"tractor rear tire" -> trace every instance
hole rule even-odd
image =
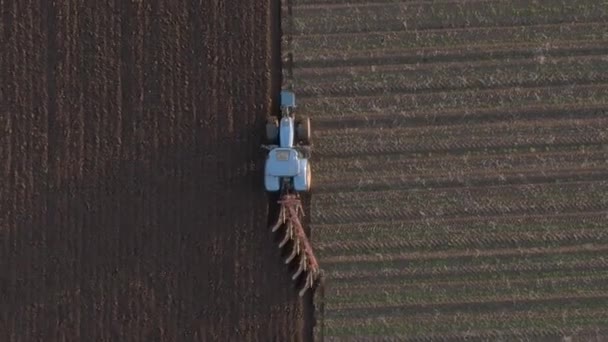
[[[310,161],[307,166],[307,170],[306,175],[307,185],[306,192],[310,192],[312,186],[311,181],[312,183],[312,175]]]
[[[298,140],[299,140],[305,145],[310,145],[311,143],[311,127],[310,118],[308,117],[304,117],[297,125],[297,132]]]
[[[278,136],[279,132],[278,123],[278,119],[275,117],[268,117],[266,123],[266,139],[268,144],[278,144]]]

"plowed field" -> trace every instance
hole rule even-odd
[[[608,338],[608,271],[606,263],[608,212],[608,3],[590,0],[558,1],[547,0],[531,1],[455,0],[431,1],[283,0],[282,25],[283,31],[284,85],[299,94],[299,111],[313,117],[315,148],[314,161],[315,188],[311,204],[312,240],[326,275],[325,296],[315,299],[321,324],[315,334],[328,340],[388,340],[397,337],[407,340],[506,340],[555,341],[569,336],[575,341],[602,341]]]
[[[300,341],[304,311],[267,226],[269,202],[261,184],[263,154],[259,151],[265,116],[276,106],[272,95],[280,89],[274,61],[278,7],[269,1],[61,1],[1,0],[0,29],[0,341]]]

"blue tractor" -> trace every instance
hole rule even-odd
[[[281,116],[280,120],[276,117],[269,117],[266,124],[266,135],[267,143],[266,147],[269,151],[265,164],[265,187],[268,192],[287,192],[291,191],[302,192],[308,192],[311,187],[311,171],[309,159],[310,155],[311,135],[310,118],[304,118],[296,120],[294,115],[295,105],[295,93],[283,89],[281,93]]]

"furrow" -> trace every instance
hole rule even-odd
[[[466,206],[459,206],[454,204],[439,206],[423,206],[417,205],[414,209],[410,207],[402,209],[397,208],[383,209],[383,204],[371,205],[367,208],[335,205],[329,206],[324,212],[314,211],[312,215],[314,224],[329,226],[334,224],[363,222],[368,223],[383,221],[401,221],[431,219],[467,219],[474,218],[482,220],[501,215],[512,215],[516,216],[533,215],[541,215],[548,216],[560,213],[573,214],[579,212],[608,211],[608,205],[594,202],[578,203],[532,203],[526,202],[517,204],[503,204],[478,208],[470,208]],[[466,199],[453,198],[453,203],[467,202]],[[584,196],[580,195],[576,198],[584,201]],[[410,203],[404,203],[404,207]]]
[[[540,299],[546,296],[556,297],[562,295],[566,297],[573,294],[599,293],[607,290],[608,279],[604,276],[593,279],[568,279],[564,282],[557,279],[552,281],[519,283],[505,282],[493,285],[487,284],[475,284],[463,287],[440,287],[434,286],[419,288],[400,289],[395,291],[381,288],[370,289],[369,293],[364,293],[357,291],[343,293],[331,292],[334,299],[332,309],[354,309],[366,307],[381,307],[389,305],[407,305],[428,303],[428,305],[443,304],[466,301],[489,302],[506,298],[513,298],[516,302],[523,293],[528,298]]]
[[[511,121],[528,121],[542,119],[550,120],[563,119],[582,119],[606,117],[608,113],[608,102],[585,105],[587,104],[532,105],[520,108],[513,108],[509,107],[488,109],[464,108],[456,108],[441,110],[409,110],[385,112],[369,112],[347,113],[339,112],[317,113],[313,115],[314,123],[314,134],[319,136],[320,132],[327,134],[334,130],[365,128],[387,128],[410,127],[441,126],[464,124],[469,125],[475,125]]]
[[[530,274],[568,272],[605,271],[608,266],[608,261],[600,255],[595,260],[577,261],[570,261],[566,262],[562,261],[552,262],[547,261],[540,263],[526,263],[516,262],[508,264],[498,265],[494,264],[468,265],[460,265],[460,267],[447,267],[443,266],[427,268],[411,268],[364,270],[365,269],[330,271],[326,271],[328,278],[335,283],[339,282],[376,281],[390,281],[390,279],[396,279],[407,278],[412,280],[437,281],[449,281],[452,279],[464,277],[486,277],[499,274],[505,277],[513,277],[524,274]]]
[[[410,154],[429,154],[442,151],[454,151],[527,148],[532,152],[548,148],[568,145],[605,144],[608,140],[608,123],[603,119],[597,120],[572,120],[540,121],[534,124],[522,125],[513,124],[476,126],[469,127],[467,133],[462,131],[468,128],[463,126],[438,127],[411,129],[378,130],[369,129],[346,131],[326,136],[317,137],[316,141],[319,147],[315,154],[323,158],[332,157],[346,157],[375,155]]]
[[[423,5],[432,3],[435,4],[442,4],[457,3],[463,0],[397,0],[399,1],[391,0],[304,0],[300,0],[292,7],[296,9],[319,9],[326,8],[324,9],[351,7],[385,6],[388,4],[393,4],[397,2],[404,3],[410,5]],[[468,3],[489,2],[496,2],[501,0],[468,0]]]
[[[367,177],[372,172],[377,177],[389,177],[426,178],[441,177],[445,175],[466,175],[474,178],[490,174],[502,173],[531,172],[535,170],[539,173],[547,171],[556,171],[579,168],[583,170],[606,166],[608,162],[608,151],[604,151],[600,146],[595,148],[568,150],[548,151],[540,151],[504,154],[489,154],[458,156],[436,156],[412,158],[408,156],[397,155],[391,158],[383,156],[372,156],[349,159],[335,158],[327,158],[317,161],[314,166],[322,181],[328,182],[334,180],[338,181],[344,177],[352,178]],[[342,170],[334,174],[333,170]]]
[[[360,191],[356,197],[349,193],[337,193],[321,194],[315,198],[318,204],[330,205],[334,204],[363,206],[373,203],[391,203],[418,202],[418,200],[429,200],[435,198],[439,200],[443,198],[453,198],[455,195],[471,199],[491,196],[496,200],[509,200],[521,198],[526,201],[542,200],[544,202],[545,196],[554,195],[553,199],[565,199],[565,197],[583,192],[592,198],[594,194],[601,198],[602,191],[608,190],[608,181],[581,181],[577,182],[546,184],[501,185],[493,187],[470,187],[465,191],[460,189],[442,188],[427,190],[394,189],[386,191]],[[608,198],[601,201],[608,203]]]
[[[427,218],[420,220],[405,220],[344,223],[328,224],[314,224],[314,230],[322,232],[318,243],[325,243],[339,241],[345,236],[354,239],[367,239],[372,236],[378,239],[390,239],[402,233],[408,234],[406,240],[410,242],[412,248],[424,248],[426,240],[431,243],[439,236],[482,236],[486,234],[532,233],[543,232],[550,233],[567,229],[575,230],[602,229],[608,219],[608,210],[581,212],[559,213],[550,215],[534,214],[513,214],[490,216],[482,218],[473,216],[454,218]]]
[[[605,39],[608,27],[605,21],[591,22],[520,26],[485,27],[458,29],[459,28],[384,32],[366,32],[329,34],[325,33],[311,35],[287,36],[283,39],[290,39],[291,44],[285,52],[294,51],[299,56],[333,54],[337,51],[347,51],[351,53],[359,53],[363,51],[390,50],[403,50],[432,48],[437,49],[473,46],[490,46],[530,44],[535,44],[539,47],[545,47],[552,46],[557,43],[569,43],[580,41]],[[314,69],[298,71],[303,74],[314,73]],[[341,73],[340,69],[329,68],[327,72]]]
[[[587,237],[596,238],[592,241],[555,241],[556,232],[547,232],[535,236],[548,236],[547,243],[541,246],[533,245],[518,245],[514,246],[502,245],[493,246],[489,248],[482,247],[452,246],[448,244],[432,249],[425,248],[415,249],[399,249],[382,251],[368,254],[344,253],[333,255],[323,253],[322,257],[328,271],[333,272],[354,271],[354,270],[379,272],[409,269],[442,268],[459,269],[464,263],[468,266],[507,266],[511,264],[530,264],[546,262],[581,262],[585,260],[597,260],[598,255],[603,260],[603,254],[608,250],[604,234],[587,230]],[[574,238],[585,237],[582,234]]]
[[[469,260],[487,258],[511,258],[515,257],[525,259],[530,256],[539,256],[557,254],[567,254],[590,253],[598,254],[608,252],[608,246],[603,239],[608,235],[592,231],[587,234],[541,234],[546,240],[545,245],[529,247],[519,246],[512,248],[500,245],[501,241],[513,241],[516,237],[505,236],[498,239],[499,247],[490,249],[484,248],[410,251],[406,249],[400,249],[399,243],[392,243],[388,240],[374,244],[360,244],[374,247],[380,250],[379,253],[359,254],[346,254],[324,255],[323,262],[330,268],[341,266],[363,266],[367,264],[380,263],[384,265],[406,265],[418,261],[424,261],[450,259]],[[578,241],[590,238],[596,240],[589,243]],[[562,246],[552,244],[560,241],[569,243]],[[384,254],[381,247],[387,247]],[[527,235],[528,239],[536,239]],[[567,242],[566,238],[574,239]],[[574,240],[577,244],[571,245]]]
[[[415,315],[423,313],[430,313],[438,310],[442,312],[468,311],[481,312],[492,312],[500,309],[514,311],[525,311],[525,310],[556,307],[565,303],[574,302],[584,305],[588,305],[589,308],[602,306],[608,304],[608,291],[602,290],[600,291],[591,291],[586,293],[575,295],[566,293],[554,295],[550,295],[539,298],[531,298],[524,295],[492,300],[487,300],[480,298],[476,300],[464,301],[458,301],[438,303],[428,303],[381,305],[375,306],[362,303],[360,307],[341,307],[337,305],[333,306],[331,312],[331,317],[354,317],[375,316],[380,315],[385,316],[408,315]]]
[[[440,340],[446,342],[481,342],[495,340],[511,340],[530,341],[530,338],[537,342],[553,342],[557,340],[567,340],[570,338],[575,337],[574,341],[602,341],[598,339],[608,334],[608,330],[600,328],[605,320],[604,316],[585,315],[588,310],[578,310],[583,314],[578,314],[574,317],[564,315],[562,310],[562,317],[552,322],[545,319],[541,319],[537,322],[533,323],[524,318],[519,323],[519,328],[514,328],[500,320],[499,326],[505,327],[500,330],[494,328],[485,330],[475,329],[475,324],[458,332],[447,332],[444,334],[428,333],[424,333],[420,336],[404,339],[408,342],[430,342]],[[539,326],[552,326],[549,328],[537,328],[529,327],[533,324]],[[362,341],[368,341],[369,336],[359,335]],[[561,327],[558,329],[553,327]]]
[[[332,284],[331,292],[334,296],[345,297],[352,295],[361,295],[372,296],[382,294],[387,294],[414,291],[421,291],[434,292],[435,290],[462,291],[468,289],[500,289],[506,287],[520,288],[530,286],[535,288],[548,287],[555,283],[560,284],[576,283],[585,284],[600,284],[605,283],[608,276],[608,271],[593,271],[591,272],[582,272],[579,274],[527,274],[511,278],[507,277],[495,277],[476,279],[460,279],[456,278],[443,281],[425,281],[421,280],[411,281],[407,278],[401,279],[395,279],[389,282],[365,282],[361,283],[357,282],[340,282]]]
[[[340,341],[342,336],[348,336],[349,341],[431,342],[435,341],[454,342],[517,341],[553,342],[563,340],[568,337],[576,336],[575,341],[599,341],[597,336],[606,336],[608,330],[599,328],[607,318],[605,309],[589,309],[579,310],[580,306],[570,304],[564,309],[554,308],[532,311],[511,311],[483,312],[471,317],[470,312],[434,313],[424,313],[419,315],[361,318],[332,317],[326,320],[327,330],[336,338],[328,338],[329,341]],[[545,326],[561,328],[536,328]]]
[[[299,111],[315,119],[326,115],[335,117],[339,115],[346,116],[358,115],[362,113],[374,113],[382,115],[405,116],[409,113],[423,111],[428,112],[435,111],[439,113],[445,111],[458,110],[463,114],[479,110],[516,111],[533,106],[547,106],[570,105],[597,106],[604,105],[608,100],[608,84],[577,85],[573,84],[562,86],[542,86],[535,88],[510,87],[505,89],[473,90],[412,94],[405,94],[373,96],[333,96],[308,98],[300,99]]]
[[[608,234],[601,229],[594,230],[546,232],[546,231],[490,233],[479,233],[478,237],[466,234],[424,239],[407,240],[406,233],[402,232],[396,233],[393,238],[388,237],[384,240],[376,239],[371,233],[368,240],[354,240],[347,238],[317,244],[318,253],[323,256],[323,263],[340,262],[345,258],[351,261],[350,256],[354,256],[362,260],[370,258],[379,253],[386,254],[404,251],[420,251],[432,249],[439,251],[446,250],[463,250],[467,252],[474,250],[475,255],[483,256],[485,250],[496,248],[539,248],[549,246],[563,246],[575,242],[581,244],[607,242]]]
[[[486,186],[499,186],[525,184],[542,184],[561,183],[579,181],[608,181],[608,170],[607,165],[590,169],[584,168],[566,169],[553,171],[531,170],[518,170],[507,172],[477,173],[464,173],[436,175],[402,176],[385,176],[380,173],[371,170],[367,173],[361,174],[356,177],[345,175],[341,177],[328,179],[322,178],[316,180],[315,194],[338,192],[346,192],[355,193],[363,191],[374,191],[404,189],[419,190],[435,188],[462,188]]]
[[[606,210],[608,206],[608,182],[577,182],[573,183],[532,185],[514,185],[490,187],[455,189],[455,188],[401,191],[360,192],[355,196],[351,193],[318,194],[313,201],[312,221],[320,224],[366,222],[382,220],[397,220],[435,218],[450,218],[472,216],[485,217],[508,214],[544,214],[549,215],[561,212],[592,211]]]
[[[294,8],[294,24],[293,31],[287,31],[292,35],[327,33],[349,33],[370,31],[395,30],[419,30],[445,28],[489,27],[493,26],[550,24],[580,22],[582,17],[586,20],[598,21],[608,17],[607,7],[604,3],[587,0],[572,0],[567,3],[556,3],[549,0],[545,0],[532,3],[524,0],[517,0],[508,2],[480,2],[474,5],[465,6],[461,3],[428,3],[413,5],[405,3],[388,3],[384,6],[333,8]]]
[[[486,45],[474,44],[456,47],[408,49],[382,49],[347,52],[339,50],[325,52],[305,51],[294,56],[292,68],[295,70],[309,68],[330,68],[362,66],[374,66],[408,64],[425,64],[482,61],[511,60],[518,59],[539,59],[550,57],[571,56],[600,56],[606,54],[608,41],[603,37],[597,39],[581,40],[566,42],[553,42],[544,44],[532,43],[507,43],[499,45]]]
[[[321,96],[350,96],[355,94],[365,96],[395,94],[414,94],[481,89],[487,90],[517,87],[528,88],[555,86],[599,84],[607,81],[608,60],[600,57],[576,59],[572,58],[556,59],[526,60],[503,64],[487,63],[483,65],[472,63],[456,65],[436,65],[435,68],[419,70],[415,67],[409,68],[391,68],[394,70],[381,70],[370,68],[364,71],[345,72],[341,75],[325,75],[321,73],[313,77],[298,77],[294,85],[302,98]]]

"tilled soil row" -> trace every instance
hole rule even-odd
[[[268,199],[261,184],[263,161],[259,151],[264,118],[274,106],[272,96],[279,86],[272,42],[275,38],[271,1],[99,1],[8,1],[2,2],[0,66],[2,78],[0,114],[0,180],[0,283],[0,341],[64,340],[99,341],[188,341],[237,340],[284,341],[301,339],[303,310],[268,229]]]

